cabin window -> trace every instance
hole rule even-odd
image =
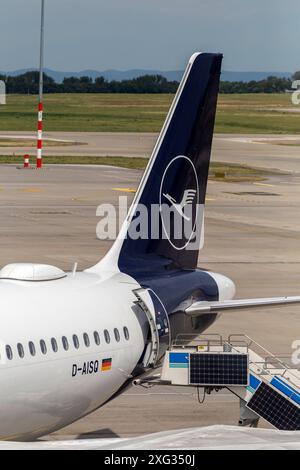
[[[24,349],[22,344],[18,343],[17,346],[18,353],[20,358],[24,358]]]
[[[109,330],[104,330],[104,335],[106,343],[109,344],[110,342],[110,335],[108,331]]]
[[[47,349],[46,344],[44,340],[41,340],[40,343],[40,347],[42,354],[46,355],[47,353]]]
[[[58,347],[57,342],[55,338],[52,338],[51,340],[51,344],[53,352],[57,353],[56,352],[58,351]]]
[[[80,346],[78,337],[76,336],[78,335],[73,335],[73,343],[75,348],[78,349],[79,349]]]
[[[125,339],[128,341],[129,339],[129,331],[127,327],[124,327],[123,330]]]
[[[116,327],[114,330],[114,335],[117,342],[121,341],[120,340],[120,334],[118,329]]]
[[[35,346],[33,342],[29,342],[28,345],[31,356],[35,356],[36,355],[36,351]]]
[[[8,344],[6,347],[6,354],[9,361],[10,359],[10,362],[13,358],[13,354],[12,349]]]
[[[68,351],[69,347],[68,339],[64,336],[63,338],[62,336],[62,344],[65,351]]]
[[[90,346],[90,341],[89,337],[87,333],[84,333],[83,336],[85,346],[88,347]]]
[[[98,332],[96,331],[95,330],[94,335],[95,344],[98,346],[100,345],[100,336]]]

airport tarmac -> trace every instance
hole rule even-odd
[[[212,161],[252,165],[259,168],[278,169],[289,172],[300,172],[299,165],[300,143],[299,135],[280,136],[272,135],[251,135],[218,134],[214,135]],[[114,156],[149,157],[153,148],[157,135],[153,133],[104,133],[56,132],[44,132],[44,139],[52,139],[57,140],[57,146],[52,144],[46,151],[46,155],[53,156],[77,155],[82,156]],[[27,153],[35,157],[36,153],[34,147],[1,147],[0,141],[0,155],[20,155],[20,162],[22,162],[22,156]],[[26,138],[31,140],[36,139],[36,134],[28,132],[0,132],[0,139],[11,138],[20,138],[22,142]],[[59,145],[59,141],[63,141],[64,145]],[[65,145],[66,141],[70,145]]]
[[[119,196],[128,195],[130,200],[134,193],[125,191],[135,189],[141,176],[141,171],[97,166],[50,166],[41,171],[31,170],[18,170],[13,166],[1,166],[0,177],[0,205],[1,227],[0,264],[31,261],[53,264],[70,271],[75,261],[79,263],[79,269],[83,269],[98,261],[109,249],[111,242],[98,240],[96,236],[96,226],[99,221],[95,211],[100,203],[117,204]],[[199,257],[199,267],[226,274],[235,281],[237,286],[237,298],[288,295],[300,295],[300,174],[292,173],[268,176],[264,182],[229,183],[209,181],[206,210],[205,246]],[[47,439],[63,439],[77,437],[126,437],[167,430],[218,424],[236,425],[238,419],[239,403],[235,397],[224,391],[208,397],[203,405],[199,405],[195,389],[159,387],[149,390],[138,388],[130,388],[122,395],[93,414],[52,435]],[[274,353],[291,356],[291,343],[300,337],[300,313],[297,305],[273,310],[267,308],[252,312],[244,311],[224,314],[208,331],[226,336],[231,333],[245,333]],[[261,164],[268,166],[268,157],[261,159]],[[284,161],[285,149],[280,148]]]

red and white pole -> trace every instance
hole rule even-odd
[[[42,168],[42,157],[43,141],[42,136],[43,138],[43,106],[42,102],[39,102],[38,107],[38,131],[37,150],[37,160],[36,165],[38,169]]]
[[[25,155],[24,156],[24,168],[29,168],[30,166],[29,159],[29,155],[27,154]]]
[[[38,116],[38,130],[37,153],[37,160],[36,165],[37,169],[42,169],[42,154],[43,144],[42,139],[43,125],[42,120],[43,122],[43,75],[44,53],[44,20],[45,4],[45,0],[41,0],[41,25],[40,48],[40,63],[39,86],[39,93]]]

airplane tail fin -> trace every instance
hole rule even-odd
[[[222,54],[196,53],[191,57],[174,100],[162,129],[126,220],[115,243],[103,261],[105,265],[116,265],[120,271],[131,274],[136,271],[149,272],[171,269],[196,269],[199,249],[203,235],[204,208],[218,93],[222,59]]]

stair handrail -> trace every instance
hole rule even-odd
[[[245,334],[233,334],[228,336],[228,344],[233,340],[230,339],[236,337],[248,339],[248,348],[250,349],[253,344],[259,347],[263,352],[268,354],[263,363],[251,361],[250,360],[249,364],[257,364],[255,365],[263,364],[262,369],[267,372],[273,369],[264,367],[266,364],[266,359],[273,358],[277,360],[279,365],[280,363],[282,367],[282,372],[276,374],[280,376],[284,377],[296,387],[299,388],[298,383],[300,379],[293,371],[297,369],[291,368],[279,358],[274,354],[269,351],[247,335]],[[285,377],[287,373],[289,373],[289,377]],[[269,375],[273,376],[274,375],[269,372]],[[264,375],[262,373],[257,375]]]
[[[196,337],[192,334],[178,334],[171,344],[172,347],[184,348],[187,347],[207,346],[207,352],[210,352],[212,346],[223,346],[223,351],[214,351],[214,353],[219,354],[224,353],[224,346],[228,346],[228,350],[241,354],[241,352],[237,347],[245,347],[248,353],[252,345],[264,352],[262,353],[267,354],[262,361],[251,361],[249,357],[249,368],[253,365],[260,368],[262,372],[254,372],[259,376],[267,375],[272,378],[276,375],[283,377],[297,388],[300,377],[299,377],[293,373],[294,369],[290,367],[277,356],[269,351],[264,347],[247,335],[245,334],[232,334],[228,336],[228,340],[223,340],[222,334],[211,334],[199,335]],[[272,367],[268,367],[267,368],[268,360],[275,359],[279,366],[276,372],[272,373]],[[234,338],[239,338],[239,340],[234,340]],[[288,372],[289,376],[285,377]],[[273,368],[276,370],[275,365]]]
[[[218,334],[199,335],[196,337],[192,334],[177,334],[175,340],[172,341],[171,346],[174,347],[190,347],[206,345],[209,351],[212,344],[219,345],[221,346],[223,344],[223,340],[222,335]],[[194,345],[190,343],[195,343]]]

